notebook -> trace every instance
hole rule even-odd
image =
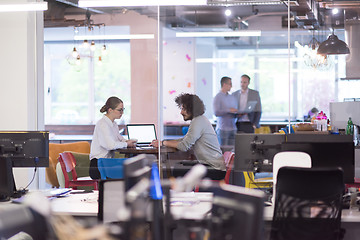
[[[152,141],[157,139],[156,133],[155,126],[154,124],[129,124],[126,126],[128,135],[128,139],[137,139],[137,146],[148,146]]]

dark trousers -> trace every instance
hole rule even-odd
[[[99,173],[97,162],[98,164],[98,159],[94,158],[92,159],[91,159],[90,163],[89,172],[89,176],[93,179],[101,179],[100,171]]]
[[[236,122],[237,131],[241,133],[254,133],[255,131],[252,124],[250,123],[252,122]]]

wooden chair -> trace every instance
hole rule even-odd
[[[94,190],[98,190],[98,180],[94,180],[89,178],[91,177],[78,178],[77,175],[75,168],[76,166],[76,160],[71,152],[64,152],[59,154],[59,156],[58,160],[61,166],[64,175],[65,181],[65,188],[70,188],[77,189],[77,187],[82,186],[93,186]],[[72,180],[69,179],[68,172],[71,172],[72,176]]]

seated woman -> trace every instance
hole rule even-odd
[[[90,165],[89,174],[92,179],[101,179],[100,173],[97,166],[97,160],[100,158],[114,158],[114,150],[121,148],[135,147],[135,142],[132,140],[126,140],[120,135],[117,123],[113,120],[117,119],[121,119],[124,109],[123,101],[116,97],[109,97],[106,103],[100,110],[101,113],[107,112],[97,123],[94,130],[91,146],[90,153]]]

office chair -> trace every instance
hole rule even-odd
[[[299,240],[335,240],[342,239],[343,231],[341,228],[341,211],[342,197],[344,189],[343,174],[341,168],[309,168],[281,167],[277,176],[276,195],[270,240],[290,240],[294,239]]]
[[[226,174],[224,180],[226,184],[229,184],[230,182],[231,173],[233,168],[233,162],[235,157],[235,153],[234,152],[226,151],[228,152],[224,152],[224,154],[223,154],[226,167]]]
[[[262,189],[267,189],[272,187],[273,186],[273,182],[271,177],[268,177],[255,179],[255,176],[253,172],[249,171],[250,172],[244,171],[243,174],[245,182],[245,188]]]
[[[94,180],[89,177],[79,178],[77,177],[76,168],[76,160],[72,153],[70,152],[64,152],[59,154],[59,156],[58,160],[60,164],[64,176],[65,182],[65,188],[69,188],[70,187],[74,189],[77,189],[77,187],[82,186],[93,186],[94,190],[98,190],[98,180]],[[72,180],[69,179],[68,172],[71,172],[72,176]]]
[[[101,177],[101,179],[123,179],[124,175],[123,166],[124,161],[128,158],[99,158],[98,161],[98,167]]]
[[[276,153],[273,159],[273,194],[272,201],[274,204],[276,191],[277,175],[280,168],[285,166],[292,167],[296,167],[311,168],[312,164],[310,155],[304,152],[292,151],[286,151],[282,152]]]

